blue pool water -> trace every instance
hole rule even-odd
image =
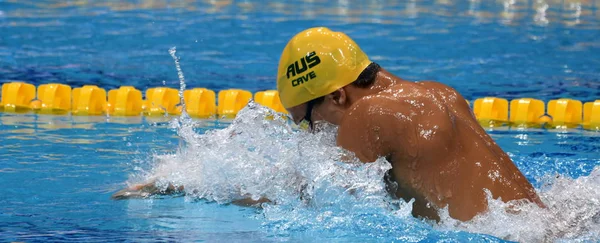
[[[264,109],[249,109],[236,121],[194,121],[173,122],[170,118],[119,118],[0,114],[0,241],[236,241],[268,242],[273,241],[316,242],[413,241],[444,242],[485,241],[600,240],[600,133],[576,129],[567,131],[498,129],[488,131],[538,189],[550,212],[531,210],[515,217],[495,211],[477,221],[465,224],[454,222],[432,225],[409,217],[404,206],[394,211],[380,205],[384,200],[377,175],[386,164],[377,163],[369,167],[342,167],[326,155],[333,150],[325,136],[286,133],[286,125],[264,122]],[[203,87],[214,89],[239,88],[255,91],[275,88],[274,80],[280,51],[292,35],[305,28],[320,25],[347,32],[377,62],[394,73],[409,80],[436,80],[453,86],[469,100],[490,95],[506,98],[530,97],[547,100],[564,97],[588,101],[600,99],[600,18],[599,1],[514,1],[276,1],[117,1],[111,2],[13,1],[0,0],[0,83],[18,79],[37,85],[56,81],[74,86],[93,84],[109,89],[128,84],[142,90],[157,86],[180,87],[169,48],[176,46],[188,88]],[[194,195],[143,200],[111,201],[110,195],[130,183],[140,182],[158,173],[202,192]],[[234,190],[263,191],[285,203],[260,209],[230,206]],[[304,205],[293,197],[295,171],[314,179],[314,205]],[[362,198],[352,198],[339,190],[347,185],[368,185]],[[297,143],[306,143],[311,152],[298,156]],[[340,179],[334,175],[353,175]],[[242,136],[227,136],[233,131]]]

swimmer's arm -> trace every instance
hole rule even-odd
[[[263,203],[268,203],[272,201],[267,198],[262,197],[257,200],[255,200],[251,198],[247,198],[235,200],[231,202],[231,203],[235,205],[249,207],[254,206],[258,206]]]
[[[148,198],[152,196],[159,195],[172,195],[184,193],[184,186],[175,187],[173,184],[169,184],[166,189],[162,190],[156,186],[156,181],[155,180],[149,182],[132,186],[121,190],[112,195],[111,198],[115,200],[131,199]],[[262,197],[256,200],[249,197],[241,199],[234,200],[230,203],[240,206],[254,206],[262,204],[262,203],[271,202],[269,199]]]
[[[157,181],[153,180],[142,184],[137,184],[133,186],[123,189],[115,193],[111,197],[111,199],[118,200],[129,199],[142,198],[146,198],[157,195],[170,195],[179,194],[184,192],[184,187],[182,186],[176,187],[170,183],[166,189],[162,190],[156,186],[156,182]]]

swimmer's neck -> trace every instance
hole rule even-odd
[[[374,95],[388,89],[393,86],[407,81],[395,76],[382,68],[378,72],[374,83],[370,86],[365,88],[361,87],[358,87],[351,85],[346,86],[348,98],[350,102],[348,103],[352,104],[366,96]]]

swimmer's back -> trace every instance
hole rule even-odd
[[[447,206],[452,217],[463,220],[469,219],[488,208],[484,188],[490,190],[494,198],[500,197],[505,201],[516,199],[528,199],[539,202],[533,188],[506,154],[502,151],[477,122],[464,98],[453,89],[443,84],[435,82],[411,82],[399,80],[396,84],[376,95],[359,100],[353,105],[368,107],[364,109],[357,107],[355,112],[350,112],[340,126],[338,142],[356,148],[370,142],[375,144],[385,142],[381,151],[393,165],[393,176],[398,184],[397,195],[408,200],[412,198],[416,199],[413,210],[414,214],[436,219],[437,217],[427,205],[428,201],[441,208]],[[349,133],[356,133],[358,122],[363,122],[364,129],[370,130],[378,135],[372,140],[352,142]],[[367,122],[386,115],[379,121]],[[372,161],[373,155],[364,157]],[[386,131],[373,131],[384,128]]]

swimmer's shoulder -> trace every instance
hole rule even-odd
[[[447,108],[445,110],[455,115],[464,120],[470,120],[474,121],[474,115],[470,107],[468,102],[457,90],[450,86],[436,81],[420,81],[415,83],[435,95],[439,100],[443,101],[443,106]]]
[[[338,132],[337,141],[339,146],[354,152],[356,156],[364,162],[371,162],[380,157],[393,158],[400,156],[410,155],[414,155],[415,144],[410,142],[415,140],[415,122],[420,120],[423,113],[419,111],[417,107],[403,104],[416,104],[421,101],[410,100],[406,100],[387,94],[376,94],[364,97],[353,104],[346,113],[342,119],[338,128]],[[425,98],[423,102],[429,102]]]
[[[470,114],[471,112],[467,101],[457,90],[450,86],[440,82],[426,80],[428,81],[418,81],[414,83],[419,89],[424,90],[422,94],[426,94],[426,95],[430,100],[434,96],[437,101],[442,101],[443,105],[456,113]]]
[[[382,95],[373,95],[364,97],[353,104],[345,114],[340,123],[338,128],[337,143],[341,147],[353,152],[362,162],[372,162],[381,157],[386,157],[395,154],[397,146],[394,138],[398,138],[402,134],[413,134],[404,132],[408,125],[408,121],[402,118],[407,117],[405,107],[394,106],[389,100],[389,97]]]
[[[458,99],[459,98],[464,99],[460,93],[457,90],[450,86],[437,81],[433,81],[425,80],[427,81],[422,81],[414,82],[421,87],[430,91],[432,91],[442,96],[445,100],[446,101],[453,101]]]
[[[346,116],[353,117],[380,117],[387,114],[402,115],[408,116],[422,113],[421,111],[436,107],[440,107],[439,104],[440,98],[447,104],[448,102],[452,103],[457,100],[459,100],[466,105],[466,101],[462,97],[455,89],[445,84],[435,81],[417,81],[417,82],[402,80],[398,80],[396,84],[376,94],[366,96],[355,102],[350,108]]]
[[[413,122],[413,119],[417,119],[420,114],[419,107],[428,106],[432,102],[424,97],[404,97],[401,95],[395,95],[393,88],[377,94],[366,96],[353,103],[344,116],[340,125],[340,129],[345,130],[354,131],[358,127],[354,124],[359,124],[364,127],[373,127],[380,128],[384,130],[395,126],[392,128],[397,130],[403,127],[407,127],[409,123]],[[342,129],[345,127],[350,127],[353,129]]]

